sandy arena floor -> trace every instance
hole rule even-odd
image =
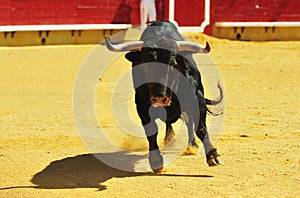
[[[211,44],[212,50],[211,55],[217,65],[224,82],[226,99],[226,113],[224,126],[216,145],[226,165],[211,168],[207,166],[204,157],[195,155],[183,156],[166,168],[165,172],[161,174],[132,173],[114,169],[97,160],[83,144],[75,127],[72,109],[72,94],[77,72],[84,59],[95,46],[60,46],[0,48],[0,135],[0,197],[296,197],[300,195],[300,85],[300,42],[245,42],[222,40],[195,34],[190,34],[185,36],[202,43],[207,39]],[[101,91],[109,97],[113,81],[103,79]],[[111,109],[98,106],[102,115],[108,115]],[[110,129],[111,117],[103,123]],[[131,141],[131,146],[147,143]],[[122,59],[126,67],[130,67],[129,63]]]

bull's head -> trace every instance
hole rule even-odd
[[[144,74],[137,74],[140,75],[145,76],[148,86],[149,95],[148,99],[152,106],[171,106],[172,93],[177,91],[178,85],[178,76],[179,72],[183,73],[183,70],[188,70],[185,61],[180,52],[195,53],[207,53],[210,51],[210,47],[207,41],[205,47],[196,43],[185,41],[177,41],[165,38],[151,39],[144,41],[135,41],[118,44],[112,44],[107,36],[105,39],[106,46],[110,51],[118,52],[131,51],[126,54],[126,58],[133,63],[133,66],[139,65],[143,65]]]

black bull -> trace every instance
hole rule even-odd
[[[142,122],[149,144],[149,159],[150,165],[153,171],[158,172],[163,169],[163,159],[157,143],[158,128],[155,119],[160,118],[166,123],[166,134],[165,141],[169,141],[175,135],[171,124],[182,118],[187,125],[189,137],[188,144],[190,146],[198,147],[194,135],[194,131],[203,144],[205,150],[207,162],[209,166],[215,166],[220,163],[217,151],[213,146],[209,139],[206,124],[206,117],[207,111],[213,115],[219,114],[211,112],[206,105],[216,105],[222,102],[223,94],[222,88],[218,86],[220,93],[219,99],[211,100],[204,98],[204,90],[201,81],[200,73],[192,57],[192,53],[207,53],[211,50],[207,42],[205,46],[194,43],[185,41],[176,28],[172,23],[163,21],[164,22],[153,22],[146,28],[141,37],[140,41],[136,41],[113,45],[106,37],[106,45],[109,50],[118,52],[129,51],[125,57],[132,62],[133,68],[132,72],[135,91],[135,101],[138,114]]]

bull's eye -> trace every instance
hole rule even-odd
[[[176,66],[177,64],[177,62],[175,58],[171,61],[171,65],[170,63],[171,66]]]
[[[152,59],[156,59],[157,55],[155,51],[151,51],[150,50],[149,55]]]

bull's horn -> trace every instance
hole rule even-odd
[[[192,42],[186,41],[176,41],[179,49],[179,51],[189,51],[195,53],[209,53],[211,49],[209,44],[210,43],[206,42],[206,46],[204,47],[203,45]]]
[[[143,45],[143,41],[135,41],[129,42],[118,44],[112,44],[109,39],[107,35],[105,35],[105,42],[106,46],[110,51],[119,52],[130,51],[134,51],[141,50],[141,49]]]

